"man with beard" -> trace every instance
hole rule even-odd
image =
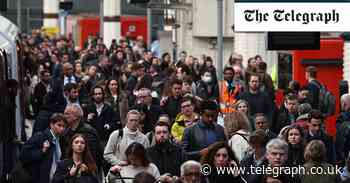
[[[234,76],[234,69],[231,67],[227,67],[225,68],[224,69],[224,80],[223,80],[219,82],[219,88],[220,96],[219,94],[220,107],[220,111],[223,113],[233,112],[235,110],[234,108],[235,102],[236,104],[237,99],[236,99],[239,94],[239,93],[243,91],[243,87],[240,83],[233,80]]]
[[[151,162],[155,164],[158,168],[161,175],[166,173],[170,173],[171,175],[180,176],[180,167],[182,163],[186,161],[187,158],[185,153],[183,149],[170,141],[170,139],[169,124],[165,122],[160,121],[156,123],[154,130],[155,134],[156,144],[147,149],[147,153],[149,157]]]
[[[92,90],[92,103],[86,107],[84,114],[86,114],[85,118],[87,122],[88,123],[97,130],[98,134],[102,141],[103,142],[101,142],[103,146],[107,143],[110,133],[119,128],[121,128],[121,124],[118,114],[113,112],[113,108],[111,106],[104,102],[105,94],[103,88],[99,86],[95,86]]]
[[[268,121],[272,121],[272,112],[273,110],[271,100],[268,96],[269,95],[265,92],[260,91],[260,79],[259,75],[255,74],[251,74],[249,79],[247,92],[246,91],[242,93],[238,96],[238,99],[243,99],[247,101],[250,107],[250,115],[254,116],[257,113],[263,113],[267,116],[268,120]]]
[[[165,113],[169,115],[171,123],[174,121],[177,115],[177,114],[181,112],[181,107],[180,103],[182,99],[181,91],[182,89],[182,81],[178,79],[172,79],[174,80],[170,81],[171,92],[170,96],[164,97],[162,99],[161,98],[160,105]],[[169,125],[172,126],[172,125],[173,124]]]

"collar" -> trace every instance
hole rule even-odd
[[[98,104],[95,103],[96,109],[97,110],[102,110],[104,106],[104,103]]]
[[[215,129],[215,125],[213,124],[205,124],[201,119],[200,122],[197,124],[202,128],[211,129]]]
[[[125,129],[124,127],[126,134],[131,135],[136,135],[134,136],[138,135],[139,131],[140,130],[132,131],[125,126]]]
[[[59,139],[52,130],[51,128],[50,130],[49,130],[53,138],[53,140]]]
[[[310,131],[309,130],[309,135],[312,137],[316,137],[321,135],[321,133],[315,134],[314,134]]]

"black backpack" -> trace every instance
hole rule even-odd
[[[330,116],[335,114],[336,110],[336,99],[334,95],[323,85],[320,83],[316,81],[312,81],[319,89],[319,97],[318,95],[319,107],[320,111],[326,116]]]

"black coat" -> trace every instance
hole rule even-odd
[[[34,91],[32,98],[33,97],[32,101],[33,111],[36,114],[38,114],[39,111],[41,106],[42,106],[44,101],[44,97],[45,97],[47,93],[46,86],[47,85],[42,82],[40,82],[35,86]]]
[[[180,168],[181,164],[187,160],[187,158],[185,152],[182,148],[177,145],[170,142],[167,142],[163,144],[157,144],[147,149],[147,154],[150,159],[150,161],[156,165],[161,175],[166,173],[170,173],[172,175],[180,176]]]
[[[25,167],[35,180],[35,183],[48,183],[49,181],[50,172],[53,161],[53,155],[55,151],[55,146],[53,143],[53,137],[49,129],[46,129],[45,131],[37,133],[28,140],[24,145],[22,150],[20,154],[20,162],[21,160],[24,167]],[[50,143],[50,147],[44,154],[42,151],[43,144],[47,139]]]
[[[278,116],[276,122],[275,120],[273,125],[272,123],[273,132],[278,134],[282,128],[288,125],[289,125],[293,124],[296,120],[298,116],[296,115],[294,115],[294,120],[295,121],[291,120],[290,115],[287,110],[286,108],[282,107],[281,108],[278,112]]]
[[[257,113],[263,113],[267,116],[269,121],[273,120],[272,119],[273,103],[272,105],[271,100],[266,92],[262,92],[260,91],[256,94],[251,93],[248,91],[241,93],[238,97],[238,99],[243,99],[247,101],[249,105],[250,109],[250,115],[253,116]]]
[[[163,107],[163,111],[167,114],[168,114],[172,125],[177,115],[177,114],[181,112],[181,103],[182,97],[177,98],[171,97],[169,97],[166,102],[166,103]]]
[[[201,80],[199,80],[196,87],[196,92],[197,96],[204,100],[213,100],[217,101],[219,96],[219,90],[218,85],[217,83],[213,81],[212,83],[208,84]]]
[[[98,134],[102,141],[107,142],[110,134],[115,130],[121,128],[121,125],[120,118],[119,114],[115,113],[110,105],[106,103],[104,103],[104,105],[100,114],[101,115],[98,115],[95,104],[91,104],[86,107],[84,112],[85,116],[85,121],[86,121],[93,127],[96,129]],[[91,113],[95,114],[93,119],[91,121],[87,121],[87,116]]]
[[[73,166],[74,163],[72,159],[66,159],[62,161],[60,161],[58,162],[56,171],[52,181],[52,183],[98,183],[98,180],[94,174],[95,173],[87,172],[83,172],[79,177],[77,174],[74,176],[70,176],[70,170]]]

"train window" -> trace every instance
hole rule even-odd
[[[278,56],[278,88],[281,89],[286,90],[288,87],[289,82],[292,80],[292,69],[293,71],[292,64],[292,54],[288,53],[279,53]]]

